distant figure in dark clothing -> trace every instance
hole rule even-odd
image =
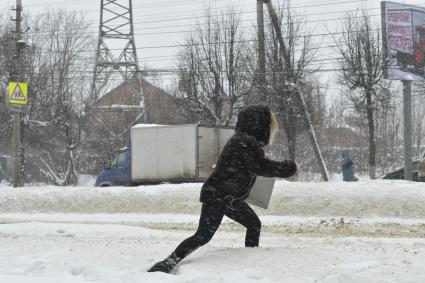
[[[354,175],[354,165],[352,159],[351,152],[348,150],[342,150],[341,154],[342,158],[342,165],[343,181],[351,182],[352,181],[358,181],[358,180]]]
[[[261,223],[257,215],[245,201],[249,194],[250,187],[255,180],[255,176],[278,177],[287,178],[295,174],[298,167],[294,161],[273,161],[266,158],[263,148],[270,143],[278,129],[278,123],[274,115],[267,106],[257,105],[245,108],[240,112],[235,129],[235,134],[230,138],[219,157],[215,170],[202,186],[199,200],[203,203],[198,228],[195,234],[182,242],[170,256],[152,266],[148,271],[153,272],[159,271],[169,273],[185,257],[198,248],[210,241],[220,225],[224,215],[246,227],[245,247],[258,247],[261,228]]]

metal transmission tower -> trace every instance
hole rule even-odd
[[[104,95],[107,90],[120,84],[126,82],[133,82],[141,105],[134,105],[131,111],[143,111],[144,102],[140,79],[141,77],[134,37],[132,5],[132,0],[101,0],[100,15],[99,36],[96,55],[96,61],[94,69],[94,74],[91,89],[91,97],[92,101],[96,101]],[[130,109],[127,104],[126,107],[114,107],[113,111],[127,111]]]

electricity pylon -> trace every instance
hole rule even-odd
[[[105,94],[109,88],[113,87],[125,82],[133,81],[136,88],[136,94],[140,101],[140,106],[131,108],[134,110],[143,111],[144,102],[140,79],[141,77],[134,37],[133,17],[132,8],[132,0],[101,0],[99,33],[93,79],[91,87],[91,99],[94,103]],[[122,107],[122,111],[128,111],[129,108]],[[119,109],[115,106],[113,111],[119,111]]]

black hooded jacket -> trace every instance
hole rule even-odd
[[[201,191],[200,202],[208,202],[234,200],[238,199],[242,200],[247,198],[249,193],[251,183],[255,176],[276,177],[286,178],[295,174],[297,168],[295,162],[291,161],[273,161],[265,158],[265,154],[262,148],[269,143],[270,133],[271,114],[268,106],[257,105],[246,108],[240,112],[235,129],[235,133],[229,140],[225,146],[218,160],[214,171],[204,184]]]

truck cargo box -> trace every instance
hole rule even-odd
[[[211,174],[218,157],[225,144],[233,133],[233,129],[221,127],[203,126],[197,124],[177,125],[145,125],[141,124],[131,128],[130,136],[131,146],[131,179],[133,183],[175,181],[198,180],[204,180]]]

